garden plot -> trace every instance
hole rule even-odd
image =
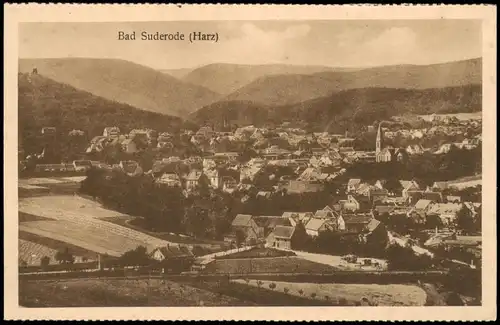
[[[306,283],[297,283],[270,281],[262,281],[252,280],[245,282],[245,280],[234,280],[234,282],[242,284],[246,283],[251,286],[259,286],[263,289],[284,292],[290,295],[305,297],[312,299],[319,300],[328,301],[336,305],[360,305],[397,306],[424,306],[426,301],[427,296],[424,290],[415,285],[387,284],[389,285],[369,284],[328,284]],[[270,288],[270,283],[273,288]]]
[[[55,258],[57,251],[48,247],[35,243],[21,239],[19,239],[19,243],[18,258],[21,263],[21,261],[26,262],[27,266],[37,265],[37,266],[41,265],[41,259],[45,256],[50,257],[50,264],[56,263]]]

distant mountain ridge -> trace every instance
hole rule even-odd
[[[108,59],[74,58],[59,58],[55,59],[19,59],[19,72],[30,73],[35,66],[40,74],[58,82],[66,84],[104,98],[133,106],[143,110],[182,117],[204,106],[211,104],[219,99],[220,95],[206,88],[181,81],[160,71],[124,60]]]
[[[263,76],[246,85],[225,97],[224,100],[235,101],[252,101],[259,104],[273,106],[288,105],[330,95],[335,92],[352,89],[371,88],[387,88],[426,89],[462,86],[472,84],[482,85],[482,58],[462,61],[422,66],[412,65],[388,66],[349,71],[325,71],[307,75],[292,74]]]
[[[426,89],[363,88],[344,90],[324,97],[316,98],[296,104],[277,106],[271,106],[249,101],[223,101],[209,105],[190,115],[191,120],[198,124],[211,124],[219,128],[224,123],[243,125],[253,124],[257,126],[262,126],[271,124],[278,125],[286,121],[307,125],[309,128],[322,131],[327,130],[336,132],[371,124],[375,121],[386,119],[396,115],[409,114],[416,114],[472,112],[481,111],[482,105],[482,85],[465,85],[453,87]]]
[[[221,94],[229,94],[250,83],[259,78],[274,75],[279,75],[310,74],[329,71],[349,71],[354,70],[349,68],[337,68],[322,66],[302,66],[282,64],[254,65],[233,64],[218,63],[207,65],[194,69],[185,75],[181,80],[202,86]]]

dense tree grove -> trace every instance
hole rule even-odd
[[[156,183],[150,175],[131,177],[119,171],[107,171],[91,168],[81,186],[81,192],[101,201],[107,206],[118,211],[140,217],[134,222],[140,226],[155,231],[168,231],[188,234],[196,237],[221,239],[229,231],[231,222],[238,213],[257,215],[281,215],[286,211],[305,212],[316,211],[319,206],[325,206],[333,201],[332,190],[328,188],[321,192],[296,194],[283,191],[271,192],[269,197],[258,196],[255,188],[245,191],[238,191],[230,194],[207,187],[199,189],[186,197],[181,188],[164,186]]]
[[[427,186],[431,185],[436,181],[443,181],[456,179],[463,177],[481,173],[482,163],[482,151],[481,146],[471,150],[452,148],[448,153],[442,154],[437,154],[427,153],[420,155],[411,156],[409,160],[405,163],[392,162],[384,163],[369,163],[359,162],[354,164],[348,168],[347,173],[344,174],[344,178],[360,178],[367,181],[375,181],[380,179],[393,180],[407,180],[414,179],[422,186]]]
[[[391,270],[417,271],[429,269],[437,262],[433,258],[429,256],[424,254],[420,255],[416,255],[413,251],[411,247],[404,247],[397,245],[392,245],[388,247],[386,252],[386,256],[388,263],[388,269]]]
[[[142,246],[138,246],[136,249],[132,250],[126,252],[115,261],[116,265],[125,266],[146,266],[151,265],[153,261],[149,255],[146,247]]]

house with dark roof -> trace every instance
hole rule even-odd
[[[360,233],[366,230],[367,225],[369,224],[372,219],[374,219],[371,213],[357,213],[355,214],[343,214],[342,217],[344,221],[345,225],[345,230],[346,232],[355,233]]]
[[[389,195],[388,191],[385,189],[381,189],[377,187],[374,186],[370,187],[370,188],[368,192],[368,197],[371,202],[383,202]]]
[[[254,216],[253,219],[258,226],[262,229],[263,229],[263,235],[267,237],[277,226],[293,226],[288,218],[283,218],[280,216]]]
[[[371,249],[375,248],[384,249],[387,245],[389,241],[387,229],[383,223],[376,219],[371,219],[368,223],[365,228],[366,233],[364,236],[365,243],[370,246]]]
[[[225,236],[224,240],[227,242],[231,242],[236,243],[240,240],[247,243],[254,242],[260,238],[264,237],[264,227],[260,227],[255,221],[254,217],[252,215],[244,214],[239,214],[238,213],[231,224],[231,229],[230,233]],[[240,236],[243,238],[238,238]]]
[[[424,199],[432,201],[438,203],[442,203],[444,202],[442,193],[437,191],[424,191],[421,198]]]
[[[159,267],[165,272],[180,272],[189,270],[193,264],[194,260],[194,256],[188,247],[184,246],[174,245],[167,245],[169,246],[159,247],[155,249],[150,253],[150,257],[157,262],[155,267]]]
[[[266,240],[266,244],[271,247],[274,247],[284,249],[292,249],[292,241],[295,234],[295,227],[289,226],[276,226],[274,230],[267,236]]]

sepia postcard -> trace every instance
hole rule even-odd
[[[4,52],[4,227],[4,318],[11,320],[200,320],[331,321],[340,320],[473,321],[496,320],[496,6],[246,5],[73,5],[33,4],[5,5]]]

